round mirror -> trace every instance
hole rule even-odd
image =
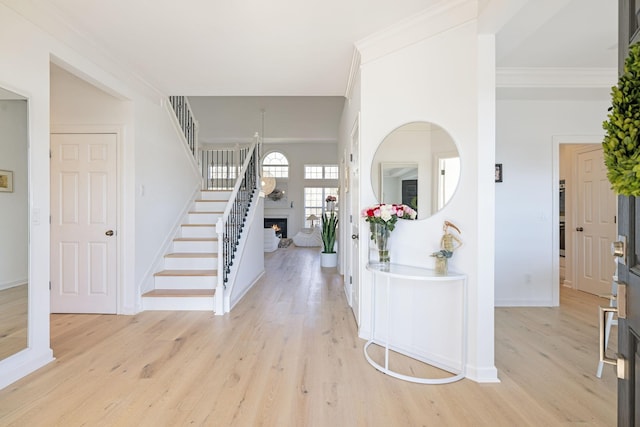
[[[371,183],[379,203],[408,205],[417,211],[418,215],[417,219],[425,219],[442,209],[452,197],[457,187],[460,174],[460,157],[455,143],[451,137],[443,128],[428,122],[412,122],[399,127],[386,136],[376,151],[371,168]]]

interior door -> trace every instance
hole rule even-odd
[[[51,311],[57,313],[98,313],[115,314],[117,309],[116,242],[115,232],[117,210],[116,199],[116,158],[117,136],[113,134],[51,134]]]
[[[351,229],[352,234],[349,264],[349,282],[351,285],[351,306],[357,325],[360,326],[360,296],[359,263],[359,247],[360,233],[359,228],[360,216],[358,200],[359,196],[359,119],[357,119],[351,134],[351,142],[350,146],[348,182],[346,184],[349,194]]]
[[[619,299],[617,307],[626,306],[626,319],[621,313],[618,318],[618,358],[624,360],[624,367],[619,369],[618,392],[618,426],[640,426],[640,411],[635,411],[640,405],[640,369],[638,365],[640,361],[639,343],[640,339],[640,232],[640,198],[618,196],[618,202],[619,217],[618,234],[626,238],[627,244],[625,263],[618,263],[618,277],[619,283],[625,285],[626,303],[622,301],[623,295],[618,291]],[[620,370],[624,373],[621,379]]]
[[[597,295],[610,293],[611,283],[611,278],[615,273],[615,264],[612,260],[610,253],[610,247],[616,236],[616,200],[614,192],[611,190],[603,157],[603,151],[599,144],[577,153],[578,187],[577,220],[575,229],[576,241],[576,253],[577,289]]]

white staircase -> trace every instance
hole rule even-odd
[[[184,220],[168,254],[164,258],[164,269],[154,275],[155,289],[142,295],[143,310],[214,310],[215,289],[218,281],[218,240],[216,232],[216,221],[222,216],[231,193],[230,191],[209,191],[203,190]]]

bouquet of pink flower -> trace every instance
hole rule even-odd
[[[362,212],[362,217],[366,218],[366,221],[372,224],[381,224],[386,226],[391,231],[393,230],[398,219],[415,220],[417,216],[417,212],[409,206],[401,204],[379,204],[364,209]]]
[[[329,202],[336,202],[336,197],[332,195],[329,195],[327,196],[325,201],[328,203]]]

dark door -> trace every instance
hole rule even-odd
[[[638,347],[640,328],[640,266],[639,262],[640,240],[640,198],[618,196],[619,235],[626,237],[628,246],[624,258],[626,264],[618,263],[618,279],[627,297],[619,295],[618,305],[620,311],[626,311],[625,319],[619,316],[618,333],[618,378],[618,426],[640,426],[640,410],[636,410],[640,401],[640,391],[637,386],[640,382],[640,369],[636,369],[640,358],[638,351]],[[618,66],[621,73],[629,50],[629,45],[640,40],[639,23],[638,19],[640,8],[640,0],[619,0],[618,5],[619,18],[618,27],[619,35]],[[620,309],[621,305],[626,306],[624,310]]]
[[[640,383],[640,369],[636,369],[640,360],[639,346],[640,322],[640,230],[636,225],[640,226],[640,198],[618,196],[619,220],[619,235],[626,236],[627,248],[625,259],[626,265],[620,262],[618,268],[618,280],[623,289],[619,288],[619,299],[618,304],[620,312],[618,323],[618,426],[640,426],[640,411],[635,411],[640,402],[640,391],[637,387]]]
[[[411,207],[417,211],[417,207],[418,183],[417,178],[412,180],[402,180],[402,204],[406,205]]]

